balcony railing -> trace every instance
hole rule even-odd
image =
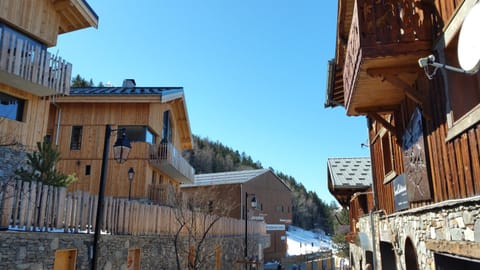
[[[149,199],[154,203],[158,205],[163,205],[172,206],[175,204],[174,201],[175,192],[174,188],[170,185],[164,184],[151,184],[149,187]]]
[[[13,32],[0,29],[0,75],[9,75],[7,79],[9,84],[38,96],[46,96],[60,94],[68,94],[70,89],[70,85],[72,65],[56,55],[53,55],[39,45],[18,36]]]
[[[171,177],[182,183],[193,183],[194,179],[195,172],[192,166],[188,162],[175,147],[172,143],[161,143],[160,144],[152,145],[150,147],[150,162],[165,173]]]
[[[417,60],[431,50],[431,44],[436,34],[433,30],[432,23],[434,19],[433,8],[422,5],[421,1],[401,0],[387,0],[383,1],[369,0],[355,0],[350,31],[348,38],[343,74],[345,104],[350,114],[354,114],[357,107],[392,105],[398,103],[399,99],[405,97],[398,89],[394,89],[381,78],[378,71],[383,72],[390,70],[405,70],[405,67],[413,67],[409,72],[418,72]],[[377,72],[368,72],[372,70],[377,70]],[[377,91],[383,90],[381,94]]]

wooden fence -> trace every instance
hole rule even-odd
[[[49,186],[34,182],[16,181],[4,186],[0,192],[0,227],[30,231],[50,231],[76,233],[89,233],[94,231],[98,197],[83,191],[67,193],[66,188]],[[203,213],[133,201],[121,198],[105,197],[104,213],[101,217],[102,221],[101,230],[107,233],[114,234],[139,235],[172,235],[180,228],[177,219],[180,215],[186,216],[199,228],[203,225],[214,224],[209,235],[221,236],[226,235],[232,236],[245,234],[245,221],[226,217],[221,217],[213,223],[214,216],[210,216]],[[265,223],[256,221],[248,221],[248,230],[249,234],[266,234]]]

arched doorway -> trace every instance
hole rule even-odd
[[[418,265],[418,261],[417,257],[416,250],[410,238],[407,238],[405,242],[404,252],[405,256],[405,258],[406,270],[419,270]]]

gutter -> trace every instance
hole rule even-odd
[[[55,145],[58,146],[59,140],[59,134],[61,118],[62,114],[62,110],[60,106],[55,102],[56,98],[56,96],[53,96],[52,103],[58,110],[57,113],[57,126],[55,134]]]

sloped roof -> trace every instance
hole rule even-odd
[[[250,170],[236,171],[216,173],[200,174],[195,175],[195,179],[194,183],[190,183],[182,184],[181,187],[187,187],[208,186],[212,185],[233,184],[239,184],[247,182],[252,179],[269,171],[268,169],[259,169],[255,170]]]
[[[183,87],[72,87],[70,90],[70,96],[83,96],[81,95],[89,96],[94,95],[103,96],[126,95],[159,95],[163,96],[183,94]]]
[[[359,157],[355,158],[329,158],[327,161],[328,173],[329,178],[331,181],[334,189],[343,188],[349,188],[347,189],[358,188],[362,189],[372,185],[372,180],[371,163],[369,157]]]

